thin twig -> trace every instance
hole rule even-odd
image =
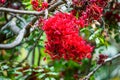
[[[17,26],[15,21],[10,21],[12,22],[8,25],[11,26],[9,28],[14,34],[18,35],[21,29]]]
[[[25,35],[25,37],[28,36],[29,36],[30,32],[31,25],[32,25],[37,21],[38,17],[35,16],[32,20],[31,22],[26,25],[25,26],[19,33],[19,34],[15,40],[16,41],[11,42],[13,43],[7,44],[0,44],[0,49],[10,49],[15,47],[20,44],[22,40],[24,37]],[[39,12],[33,12],[29,11],[17,10],[6,8],[1,7],[0,10],[0,11],[4,11],[16,13],[25,14],[33,14],[42,15],[43,13],[43,11]],[[49,7],[48,10],[48,11],[52,10],[51,11],[53,10],[58,6],[64,3],[63,2],[62,0],[58,0],[57,2]],[[22,13],[22,11],[23,11],[23,12]]]
[[[14,16],[24,23],[26,26],[27,23],[24,18],[23,18],[18,15],[11,13],[9,14],[13,16]]]
[[[43,13],[43,11],[39,12],[35,11],[29,11],[21,10],[17,10],[9,8],[0,7],[0,11],[10,12],[19,14],[23,14],[34,15],[39,15]]]
[[[44,19],[47,19],[48,15],[48,9],[45,9],[45,14]],[[44,0],[44,2],[47,2],[47,0]]]
[[[40,66],[40,65],[41,61],[40,63],[41,58],[41,54],[40,47],[38,47],[38,56],[39,54],[38,59],[38,66]]]
[[[0,44],[0,49],[10,49],[15,47],[20,44],[22,40],[24,37],[24,36],[28,35],[30,27],[32,26],[30,25],[33,25],[37,19],[37,17],[34,17],[31,22],[26,25],[25,26],[19,33],[15,40],[11,43],[7,44]]]
[[[9,8],[0,7],[0,11],[9,12],[20,14],[24,14],[33,15],[43,15],[44,13],[44,11],[39,11],[41,12],[35,11],[29,11],[21,10],[17,10]],[[59,5],[63,4],[63,1],[62,0],[58,0],[55,4],[51,5],[48,9],[48,11],[52,11],[53,10]]]
[[[4,25],[1,29],[0,31],[2,31],[7,28],[9,24],[10,24],[12,19]]]
[[[120,53],[118,53],[118,54],[112,57],[105,60],[103,64],[96,65],[98,66],[86,76],[82,79],[84,80],[89,80],[92,75],[100,68],[105,64],[108,62],[110,62],[119,57],[120,57]]]
[[[9,44],[0,44],[0,49],[10,49],[20,44],[25,34],[26,29],[25,31],[24,27],[19,33],[15,40],[11,43]]]

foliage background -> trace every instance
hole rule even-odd
[[[82,64],[79,64],[75,62],[71,61],[66,61],[62,59],[58,61],[59,60],[53,61],[51,60],[49,55],[43,51],[45,50],[44,46],[44,41],[46,40],[46,36],[44,32],[40,29],[37,27],[35,27],[35,30],[31,32],[29,36],[25,37],[21,43],[16,47],[9,50],[0,49],[0,80],[61,80],[76,80],[81,79],[85,76],[97,66],[97,62],[99,54],[103,54],[107,55],[111,57],[119,53],[120,49],[119,50],[120,42],[120,38],[119,33],[120,23],[115,21],[112,17],[110,21],[110,19],[106,19],[103,15],[103,19],[105,20],[105,27],[100,26],[96,26],[96,28],[95,29],[90,26],[82,29],[80,32],[81,32],[85,39],[95,43],[96,47],[93,54],[93,59],[86,59],[82,60]],[[98,70],[97,70],[93,76],[91,76],[90,80],[120,80],[120,67],[119,62],[120,64],[120,58],[118,58],[110,62],[109,62],[103,66]],[[11,4],[16,4],[17,6],[20,5],[20,9],[29,10],[33,11],[32,6],[30,0],[12,0]],[[14,33],[8,28],[4,29],[5,30],[0,31],[0,38],[4,38],[1,36],[5,35],[7,39],[4,42],[0,41],[0,43],[6,43],[12,42],[15,38],[16,37]],[[6,16],[8,19],[11,15],[8,13],[0,12],[0,29],[6,24],[10,21],[7,21]],[[72,9],[67,5],[63,4],[56,11],[68,12]],[[19,15],[26,23],[30,22],[34,16],[32,15]],[[20,19],[14,18],[13,20],[20,29],[22,29],[24,25],[24,24]],[[119,13],[120,11],[120,7],[118,7],[118,9],[114,11],[111,12],[115,13]],[[52,16],[52,13],[48,14]]]

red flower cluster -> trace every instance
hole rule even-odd
[[[92,22],[92,20],[98,20],[102,15],[102,13],[103,9],[97,5],[96,4],[92,4],[86,8],[86,13],[88,16],[89,21]]]
[[[86,0],[72,0],[73,4],[77,6],[78,7],[82,7],[84,4],[85,6]]]
[[[47,2],[43,2],[42,5],[42,10],[46,9],[48,7],[48,3]]]
[[[2,3],[3,4],[7,1],[5,0],[0,0],[0,5]]]
[[[71,0],[73,1],[73,5],[78,8],[76,11],[76,9],[73,11],[72,12],[73,15],[79,14],[79,18],[78,16],[79,20],[79,22],[82,22],[82,27],[88,25],[90,23],[94,20],[96,20],[100,19],[100,18],[102,15],[103,8],[105,7],[108,1],[109,0]]]
[[[88,0],[91,2],[89,3],[94,3],[102,8],[104,8],[110,0]]]
[[[116,23],[120,22],[120,13],[119,15],[120,11],[119,13],[120,9],[120,2],[117,2],[112,5],[111,6],[109,10],[110,11],[108,11],[104,14],[105,18],[105,21],[106,19],[109,23],[110,24]]]
[[[106,15],[104,15],[106,20],[109,20],[109,23],[118,22],[120,22],[120,17],[119,13],[114,13],[111,11],[109,11],[104,14]]]
[[[103,64],[106,58],[107,60],[108,56],[103,54],[100,54],[99,57],[99,59],[97,63],[99,64]]]
[[[41,7],[39,1],[37,0],[32,0],[31,3],[34,10],[39,11],[46,9],[48,7],[48,3],[46,2],[42,2]]]
[[[93,49],[94,48],[90,46],[90,45],[86,43],[86,41],[82,39],[83,38],[79,36],[79,29],[77,20],[73,15],[65,13],[57,13],[56,15],[44,21],[43,29],[45,32],[47,36],[47,41],[45,46],[46,48],[47,53],[50,55],[52,59],[60,59],[62,58],[66,60],[72,60],[76,62],[80,62],[83,58],[91,58],[91,53]]]

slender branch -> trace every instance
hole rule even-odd
[[[17,26],[15,21],[11,21],[10,26],[11,27],[9,27],[11,31],[15,34],[19,34],[19,33],[21,29]]]
[[[10,49],[15,47],[20,44],[22,40],[24,37],[25,36],[26,36],[30,33],[29,30],[32,24],[33,25],[37,19],[37,17],[34,17],[31,22],[26,25],[25,26],[22,30],[18,32],[18,35],[16,39],[14,39],[16,40],[11,43],[7,44],[0,44],[0,49]],[[9,25],[8,23],[7,26]],[[10,20],[10,22],[11,22],[11,21]],[[2,30],[3,30],[3,29],[2,28]]]
[[[48,11],[52,11],[59,5],[63,4],[64,2],[62,0],[58,0],[57,2],[52,5],[48,8]]]
[[[9,14],[13,16],[14,16],[24,23],[24,24],[28,24],[27,23],[24,18],[23,18],[18,15],[11,13]]]
[[[9,44],[0,44],[0,49],[9,49],[14,47],[21,43],[22,40],[24,36],[26,30],[23,28],[19,33],[15,40],[11,43]]]
[[[120,53],[118,53],[118,54],[112,57],[105,60],[103,64],[96,65],[98,66],[86,76],[82,79],[84,80],[89,80],[92,75],[100,68],[105,64],[108,62],[110,62],[119,57],[120,57]]]
[[[5,25],[2,27],[0,31],[2,31],[7,28],[9,28],[13,33],[18,34],[19,34],[20,30],[21,29],[17,26],[15,21],[12,20],[10,21]]]
[[[24,14],[33,15],[38,15],[42,13],[43,13],[43,11],[39,12],[35,11],[29,11],[21,10],[17,10],[9,8],[0,7],[0,11],[9,12],[20,14]]]
[[[44,19],[47,19],[48,15],[48,9],[45,9],[45,14]],[[44,2],[47,2],[47,0],[44,0]]]
[[[38,56],[39,54],[38,59],[38,66],[40,66],[40,65],[41,61],[40,63],[41,59],[41,54],[40,47],[38,47]]]
[[[7,44],[0,44],[0,49],[8,49],[13,48],[20,44],[22,40],[24,37],[25,35],[25,37],[28,36],[29,36],[30,32],[31,25],[32,25],[37,21],[38,17],[35,16],[32,20],[31,22],[26,25],[25,26],[19,33],[19,34],[15,40],[16,41],[11,42],[13,43]],[[24,14],[28,14],[41,15],[45,12],[43,11],[39,12],[35,12],[31,11],[33,12],[29,11],[17,10],[6,8],[0,8],[0,11],[4,11],[16,13]],[[52,11],[53,10],[58,6],[64,3],[62,2],[64,1],[58,0],[55,4],[51,5],[48,9],[48,11]]]
[[[43,12],[45,11],[39,11],[41,12],[35,11],[29,11],[21,10],[17,10],[9,8],[0,7],[0,11],[9,12],[20,14],[24,14],[33,15],[43,15]],[[63,4],[63,1],[62,0],[58,0],[55,4],[51,5],[48,9],[48,11],[51,11],[55,9],[55,7],[57,7],[59,5]]]
[[[12,18],[13,19],[12,17],[9,21],[9,22],[6,23],[0,30],[1,31],[2,31],[8,27],[8,26],[11,22]]]
[[[22,40],[24,37],[25,35],[26,37],[29,33],[29,30],[32,24],[33,25],[37,19],[37,17],[34,17],[31,22],[26,25],[25,26],[19,33],[16,39],[14,39],[16,40],[11,43],[7,44],[0,44],[0,49],[10,49],[15,47],[20,44]]]

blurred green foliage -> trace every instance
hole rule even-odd
[[[93,55],[93,57],[96,57],[97,59],[93,60],[94,59],[86,59],[82,60],[81,64],[79,63],[74,62],[70,60],[71,61],[65,61],[64,59],[52,61],[50,57],[46,52],[45,54],[45,49],[44,44],[46,40],[46,36],[44,32],[42,33],[41,32],[43,31],[38,28],[36,28],[28,37],[24,39],[20,45],[12,49],[8,50],[0,50],[0,80],[61,80],[76,80],[81,79],[96,67],[97,63],[97,61],[98,57],[97,57]],[[81,29],[80,32],[82,36],[83,36],[85,40],[90,40],[87,42],[91,42],[91,43],[96,45],[95,50],[92,54],[96,54],[96,49],[99,49],[99,53],[101,53],[104,51],[103,50],[99,48],[103,47],[107,47],[106,48],[112,44],[114,42],[110,41],[109,41],[111,37],[114,39],[116,44],[118,44],[120,41],[119,30],[120,26],[116,24],[110,24],[109,26],[109,21],[105,20],[105,21],[108,26],[104,28],[105,27],[97,26],[94,30],[91,26]],[[118,59],[114,61],[112,62],[114,63],[109,63],[104,66],[98,70],[95,74],[96,75],[91,76],[90,80],[120,80],[120,65],[119,67],[120,60]],[[7,29],[3,31],[0,31],[0,34],[6,34],[6,36],[8,39],[5,41],[12,42],[15,38],[13,33],[8,29]],[[26,10],[33,10],[29,0],[22,0],[22,5],[25,9]],[[6,20],[3,13],[1,17],[0,15],[0,29],[6,22]],[[33,16],[24,15],[20,15],[27,21],[25,22],[30,22]],[[17,20],[16,21],[18,27],[19,25],[19,28],[23,28],[21,21]],[[104,33],[110,35],[109,37],[105,37]],[[106,29],[110,32],[104,32],[104,31]],[[41,34],[43,35],[38,39],[38,37]],[[39,43],[35,44],[37,41],[38,40],[38,42]],[[12,38],[8,38],[10,37],[12,37]],[[99,55],[98,53],[97,56]]]

